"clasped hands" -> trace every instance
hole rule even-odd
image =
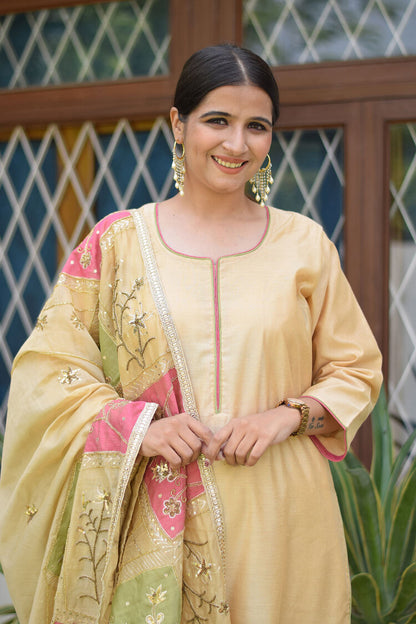
[[[290,409],[284,406],[280,406],[263,413],[232,419],[215,434],[204,424],[188,414],[184,413],[154,421],[150,425],[141,446],[140,455],[146,457],[160,455],[176,470],[195,461],[202,452],[209,464],[217,460],[224,460],[231,465],[254,466],[269,446],[284,441],[299,425],[299,414],[297,410]]]

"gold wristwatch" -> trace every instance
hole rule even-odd
[[[309,418],[309,413],[310,409],[308,405],[298,399],[288,398],[282,400],[279,405],[283,404],[290,408],[298,409],[301,415],[301,421],[299,426],[297,430],[292,433],[291,432],[291,436],[298,436],[303,434],[306,430]]]

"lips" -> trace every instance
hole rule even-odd
[[[238,169],[242,167],[246,164],[247,161],[235,161],[223,160],[223,159],[216,156],[212,156],[213,160],[222,166],[231,169]]]

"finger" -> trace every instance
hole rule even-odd
[[[232,427],[230,422],[212,436],[204,453],[207,459],[212,463],[217,457],[219,453],[223,448],[227,442],[232,432]]]
[[[169,447],[167,447],[164,452],[160,453],[160,454],[165,460],[173,470],[179,470],[182,464],[182,460],[180,456],[175,452],[173,448]]]
[[[234,430],[232,434],[222,449],[225,459],[230,465],[240,464],[244,465],[247,453],[247,452],[243,455],[242,450],[238,450],[244,448],[243,440],[245,439],[245,435],[243,431],[238,430]],[[252,444],[250,444],[248,448],[251,448]]]
[[[198,440],[199,444],[196,449],[192,448],[187,442],[180,437],[178,437],[171,441],[171,446],[181,459],[181,465],[187,465],[193,461],[196,455],[196,458],[199,454],[200,448],[200,441]]]
[[[239,443],[234,451],[234,455],[236,463],[240,465],[246,465],[249,456],[257,442],[257,441],[246,436]]]
[[[213,434],[210,428],[199,421],[192,417],[189,418],[191,419],[188,423],[189,427],[192,431],[201,441],[207,445],[209,444],[212,438]]]
[[[246,458],[245,466],[254,466],[262,456],[268,447],[267,441],[262,441],[258,440],[253,447]]]

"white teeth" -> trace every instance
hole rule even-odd
[[[221,159],[217,157],[213,157],[215,161],[219,164],[228,168],[234,169],[239,168],[243,166],[244,162],[239,163],[235,163],[224,161]]]

